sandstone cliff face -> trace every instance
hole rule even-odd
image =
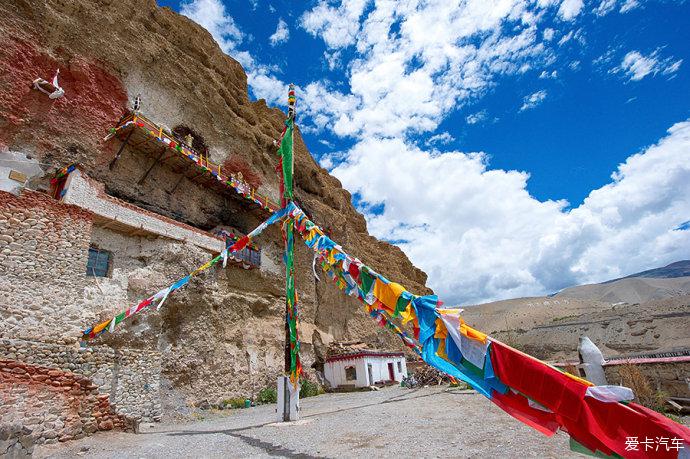
[[[183,187],[171,193],[170,172],[159,168],[142,184],[137,184],[136,160],[130,157],[111,170],[107,167],[119,145],[101,141],[108,128],[114,126],[131,98],[141,92],[144,113],[160,124],[188,126],[203,135],[213,161],[221,163],[229,157],[246,162],[262,181],[260,191],[278,200],[275,146],[285,115],[279,109],[267,107],[263,100],[253,102],[248,99],[246,75],[240,65],[222,52],[208,32],[188,19],[149,0],[12,0],[0,3],[0,93],[0,148],[28,153],[41,162],[46,173],[72,162],[80,163],[88,175],[102,182],[111,193],[172,217],[182,213],[187,224],[212,227],[230,213],[235,223],[249,230],[264,217],[255,212],[244,213],[238,204],[198,198]],[[124,324],[121,331],[102,341],[111,345],[159,349],[164,386],[170,389],[172,399],[180,394],[185,400],[246,395],[248,390],[268,384],[282,366],[283,279],[279,273],[267,274],[229,269],[215,275],[210,282],[196,282],[170,300],[163,309],[142,319],[143,323]],[[400,249],[369,236],[364,218],[352,207],[350,194],[312,159],[300,135],[296,134],[296,196],[317,223],[332,229],[332,237],[350,253],[417,294],[429,293],[424,272],[413,266]],[[301,246],[296,252],[306,368],[319,359],[323,341],[360,339],[382,348],[400,348],[397,339],[376,328],[357,302],[347,297],[326,281],[315,283],[311,271],[311,254]],[[94,309],[87,318],[103,317],[163,287],[207,259],[209,254],[178,244],[142,240],[139,252],[126,253],[127,267],[112,284],[114,302],[89,302],[88,295],[96,286],[82,286],[74,294],[74,303]],[[50,78],[57,67],[66,96],[53,102],[28,87],[36,77]],[[275,227],[262,240],[271,259],[280,267],[280,233]],[[2,333],[42,340],[32,330],[15,328]],[[57,336],[73,336],[73,329],[91,325],[73,322],[68,334],[61,331],[59,320],[55,327]],[[99,237],[118,238],[101,232]]]

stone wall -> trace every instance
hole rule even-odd
[[[162,415],[160,391],[161,361],[161,356],[158,352],[133,349],[121,349],[116,351],[116,359],[115,372],[116,382],[113,395],[111,399],[117,408],[117,412],[131,417],[138,418],[146,422],[160,421]]]
[[[13,339],[0,339],[0,358],[49,369],[67,371],[81,377],[88,379],[101,395],[110,396],[110,401],[117,413],[146,422],[159,421],[161,416],[160,389],[161,357],[159,352],[149,350],[121,348],[117,349],[104,345],[81,348],[75,345],[70,345]]]
[[[44,193],[26,190],[18,197],[6,192],[0,192],[0,296],[4,307],[0,308],[0,337],[33,339],[41,336],[78,337],[81,324],[96,317],[84,309],[80,294],[85,284],[85,271],[92,223],[90,214],[78,208],[61,204]]]
[[[52,443],[80,438],[100,430],[135,430],[136,422],[116,413],[111,405],[107,394],[99,394],[98,388],[90,379],[68,371],[28,364],[14,360],[0,359],[0,418],[3,424],[21,424],[21,437],[30,437],[33,444]]]
[[[75,345],[69,345],[17,339],[6,339],[0,339],[0,358],[19,361],[31,365],[55,369],[60,369],[78,374],[90,380],[98,389],[100,393],[107,394],[113,390],[115,365],[116,361],[115,352],[112,348],[105,346],[96,346],[86,349],[81,349]]]

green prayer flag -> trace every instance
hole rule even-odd
[[[393,317],[397,317],[401,314],[400,313],[405,311],[406,310],[408,305],[410,304],[411,300],[410,298],[405,297],[405,295],[401,295],[398,299],[396,305],[395,311],[394,312]]]
[[[597,450],[593,452],[586,447],[575,440],[571,436],[569,444],[571,451],[573,451],[581,454],[599,458],[607,459],[612,458],[621,458],[621,456],[615,453],[612,455],[608,455]]]
[[[374,282],[374,279],[369,273],[364,266],[360,271],[361,288],[364,294],[366,295],[370,292]]]
[[[287,128],[281,142],[281,144],[278,152],[282,159],[282,163],[284,184],[284,197],[289,201],[293,199],[293,176],[294,168],[293,145],[293,129],[294,127],[292,119],[287,119],[286,124]]]

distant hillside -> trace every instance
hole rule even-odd
[[[612,303],[639,303],[690,294],[690,260],[682,260],[663,267],[649,270],[597,284],[584,285],[566,288],[553,297],[564,297]]]
[[[574,286],[547,297],[520,298],[467,307],[463,315],[467,323],[489,333],[493,336],[533,355],[546,359],[574,359],[577,355],[576,349],[579,336],[587,335],[598,345],[607,356],[633,352],[671,350],[690,347],[690,339],[687,332],[690,326],[690,260],[684,260],[669,265],[598,284]]]
[[[664,267],[652,269],[620,278],[603,282],[603,284],[611,283],[622,279],[633,278],[671,278],[686,277],[690,276],[690,260],[684,260],[672,263]]]

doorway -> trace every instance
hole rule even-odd
[[[374,385],[373,374],[373,368],[372,364],[367,364],[368,379],[369,383],[370,386]]]
[[[391,382],[395,381],[394,372],[394,366],[392,362],[387,363],[389,375],[389,379]]]

